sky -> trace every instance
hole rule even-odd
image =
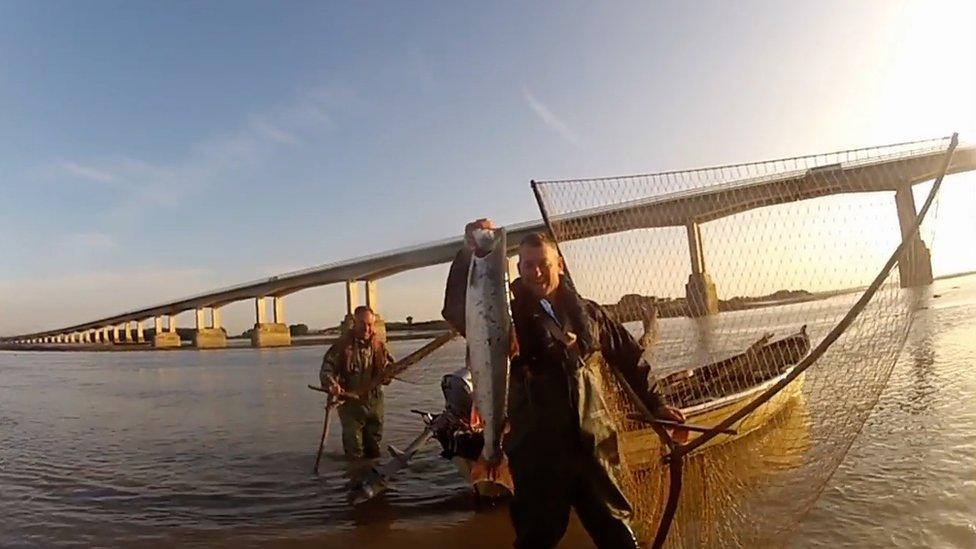
[[[776,158],[942,136],[958,130],[964,142],[976,142],[976,6],[968,1],[558,3],[200,2],[0,2],[0,336],[58,328],[253,279],[459,234],[465,222],[485,215],[502,224],[539,218],[528,181],[652,172]],[[949,228],[933,250],[936,275],[976,269],[971,235],[976,234],[976,186],[949,178],[939,214]],[[409,272],[380,281],[380,312],[390,320],[437,318],[446,266]],[[286,321],[320,327],[335,324],[343,314],[343,289],[337,285],[294,293],[285,302]],[[226,306],[222,318],[234,334],[253,324],[253,303]]]

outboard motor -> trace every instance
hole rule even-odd
[[[472,392],[473,388],[471,375],[467,368],[462,368],[454,372],[443,376],[441,383],[441,387],[445,400],[445,409],[457,418],[464,419],[470,416],[472,405]]]
[[[442,377],[441,387],[445,400],[445,410],[455,421],[440,423],[434,433],[435,438],[441,443],[443,449],[441,456],[447,459],[457,456],[465,459],[474,460],[480,455],[484,442],[483,434],[479,431],[472,430],[468,422],[471,415],[472,405],[472,392],[473,388],[470,371],[465,367]]]

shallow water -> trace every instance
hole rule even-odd
[[[296,347],[291,349],[112,353],[0,353],[0,546],[241,545],[384,546],[394,539],[411,547],[507,547],[513,539],[505,508],[478,509],[467,486],[433,444],[424,449],[386,495],[355,510],[346,505],[344,485],[354,466],[341,458],[338,422],[334,423],[319,478],[310,473],[322,420],[322,395],[304,388],[316,380],[323,347]],[[826,545],[976,547],[976,276],[937,281],[928,308],[918,313],[915,326],[879,405],[812,512],[805,517],[791,543],[798,547]],[[407,408],[441,409],[439,378],[463,363],[463,345],[454,341],[423,367],[388,388],[386,441],[405,445],[422,427]],[[691,325],[678,319],[662,322],[662,340],[680,337]],[[588,538],[574,521],[562,547],[589,547]],[[403,356],[424,342],[392,342],[394,355]],[[772,314],[769,327],[783,332]]]

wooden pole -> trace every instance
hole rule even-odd
[[[313,469],[313,474],[318,475],[319,466],[324,447],[324,445],[328,435],[330,423],[331,413],[336,404],[335,400],[330,396],[326,403],[323,428]]]

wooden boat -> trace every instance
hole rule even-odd
[[[785,376],[806,356],[810,349],[810,341],[804,325],[796,334],[771,342],[771,334],[766,335],[741,354],[700,367],[671,374],[658,381],[657,388],[666,401],[682,410],[690,424],[713,426],[721,422]],[[659,464],[664,450],[657,434],[651,428],[632,422],[627,422],[631,428],[625,428],[618,434],[621,459],[633,470]],[[788,403],[801,394],[804,377],[802,375],[735,425],[736,435],[719,435],[705,443],[700,449],[712,447],[744,436],[764,425]],[[701,433],[690,433],[688,440],[692,440]]]

